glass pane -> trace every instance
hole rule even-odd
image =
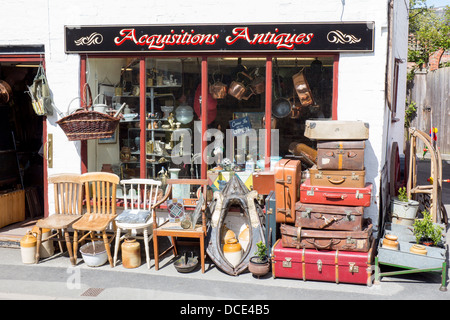
[[[272,113],[279,138],[279,155],[282,157],[295,155],[301,156],[300,152],[308,152],[308,147],[315,147],[315,142],[304,137],[305,123],[306,119],[332,119],[332,113],[333,63],[333,57],[300,57],[284,58],[273,58],[273,92]]]
[[[146,58],[146,93],[147,97],[146,116],[146,152],[147,178],[190,178],[200,177],[200,158],[198,158],[198,165],[193,165],[195,151],[200,152],[199,146],[194,145],[195,128],[201,128],[199,117],[201,78],[201,60],[196,58]]]
[[[241,172],[247,170],[252,171],[260,159],[264,160],[264,141],[265,133],[264,128],[265,102],[265,58],[237,57],[225,57],[221,58],[208,58],[208,67],[209,88],[212,104],[209,108],[214,109],[212,118],[208,117],[208,129],[211,140],[208,144],[208,163],[210,172],[219,171],[230,171]]]
[[[139,60],[134,58],[88,58],[87,63],[87,82],[91,89],[94,100],[94,110],[107,113],[113,115],[122,107],[123,118],[120,122],[114,135],[110,138],[94,140],[88,140],[88,171],[105,171],[112,172],[123,178],[139,177],[139,136],[140,132],[139,121],[140,114],[139,70]]]

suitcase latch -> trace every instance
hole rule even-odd
[[[349,221],[354,221],[355,219],[354,215],[353,215],[351,210],[347,210],[345,211],[346,215],[346,220]]]
[[[312,187],[311,189],[307,191],[307,196],[314,196],[314,188]]]
[[[355,265],[355,263],[354,262],[350,262],[349,265],[349,272],[352,273],[358,273],[359,271],[359,267]]]
[[[317,262],[317,264],[318,272],[322,272],[322,261],[319,259]]]
[[[309,219],[311,218],[311,214],[312,210],[311,208],[305,208],[305,210],[306,211],[302,212],[301,217],[304,218],[309,218]]]
[[[364,194],[359,193],[359,190],[357,190],[355,196],[356,199],[362,199],[364,196]]]
[[[354,172],[352,172],[351,180],[358,180],[359,182],[359,175]]]
[[[283,267],[286,268],[291,268],[292,264],[291,259],[292,261],[292,258],[286,257],[284,261],[282,263]]]

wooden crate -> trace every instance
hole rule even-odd
[[[7,225],[25,220],[25,190],[18,190],[1,195],[0,196],[0,228],[1,228]]]

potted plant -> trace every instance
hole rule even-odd
[[[442,239],[443,232],[443,228],[437,224],[434,224],[431,218],[431,214],[426,210],[422,211],[423,219],[416,219],[413,225],[414,229],[414,233],[417,243],[423,244],[428,246],[432,245],[436,246],[439,245]]]
[[[248,267],[250,272],[255,276],[258,277],[266,275],[269,272],[270,268],[270,263],[269,258],[267,254],[267,248],[265,244],[261,241],[257,243],[257,251],[255,252],[255,256],[254,256],[250,258]]]
[[[412,226],[416,217],[419,205],[419,202],[411,199],[410,200],[407,194],[406,187],[401,187],[398,191],[398,196],[391,199],[391,218],[393,223],[410,226]]]

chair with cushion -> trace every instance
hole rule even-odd
[[[200,186],[200,187],[197,193],[197,199],[190,199],[194,200],[195,210],[192,212],[190,221],[179,219],[166,220],[164,223],[158,224],[156,217],[156,211],[153,212],[153,238],[154,248],[155,270],[159,270],[159,258],[172,249],[175,256],[178,254],[177,245],[177,238],[195,238],[199,239],[201,268],[203,274],[205,271],[205,246],[204,242],[206,234],[206,216],[205,212],[206,208],[206,194],[208,183],[208,179],[167,179],[168,186],[164,197],[152,207],[155,210],[163,203],[167,201],[173,190],[173,185],[188,185],[191,187]],[[162,236],[166,236],[171,238],[172,242],[171,246],[163,252],[159,254],[158,241],[158,237]],[[183,202],[183,199],[177,199],[177,203]],[[201,223],[196,222],[201,218]]]
[[[114,255],[114,266],[116,265],[119,248],[121,240],[128,236],[133,236],[134,238],[144,240],[147,266],[150,270],[150,264],[149,243],[153,236],[152,230],[153,224],[152,213],[154,209],[151,207],[157,202],[161,189],[161,181],[149,179],[127,179],[120,182],[123,187],[124,205],[124,210],[115,218],[116,228],[117,226]],[[121,236],[122,231],[127,233]],[[138,235],[141,231],[143,235]]]
[[[39,220],[36,224],[37,230],[37,248],[40,248],[41,244],[46,241],[58,241],[61,253],[63,252],[62,241],[65,241],[71,262],[74,266],[76,260],[73,256],[72,245],[71,239],[68,230],[72,225],[75,222],[82,217],[82,186],[80,178],[81,174],[69,173],[64,173],[62,174],[56,174],[48,177],[48,182],[54,184],[54,196],[55,206],[54,213],[43,219]],[[58,231],[42,241],[42,229],[54,229]],[[40,258],[40,250],[36,250],[36,263],[38,263]],[[64,238],[62,238],[62,234],[64,234]]]
[[[78,243],[85,240],[89,234],[93,240],[97,237],[102,238],[106,249],[110,266],[113,267],[113,261],[110,248],[110,243],[113,239],[115,234],[115,226],[114,220],[117,216],[116,211],[116,191],[120,178],[116,175],[112,173],[102,172],[90,172],[81,175],[81,181],[84,185],[85,190],[86,212],[78,221],[73,224],[74,234],[74,257],[76,262]],[[114,230],[114,234],[108,239],[107,228],[111,223]],[[78,239],[78,232],[83,232],[82,238]]]

